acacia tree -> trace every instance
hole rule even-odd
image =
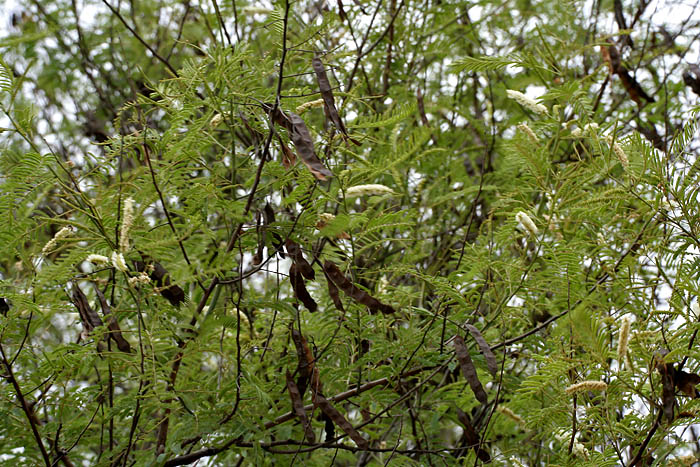
[[[21,465],[215,465],[285,463],[328,464],[534,464],[646,465],[695,460],[698,381],[698,225],[694,92],[700,92],[700,69],[687,60],[697,54],[698,14],[690,7],[678,21],[666,24],[650,2],[542,2],[281,1],[263,6],[238,2],[195,4],[170,0],[78,2],[32,0],[12,14],[12,25],[0,42],[3,127],[0,161],[0,312],[1,401],[0,456]]]

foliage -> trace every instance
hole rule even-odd
[[[0,185],[0,336],[1,378],[0,459],[20,465],[189,465],[354,464],[663,465],[700,455],[694,442],[700,361],[697,349],[699,260],[697,122],[691,89],[700,89],[700,69],[685,66],[700,26],[689,9],[687,21],[665,24],[648,2],[535,2],[279,1],[261,8],[256,2],[78,2],[33,0],[12,14],[12,26],[0,40]]]

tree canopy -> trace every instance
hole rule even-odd
[[[0,459],[20,465],[315,465],[643,465],[690,464],[700,457],[698,424],[700,225],[696,103],[700,88],[698,5],[676,2],[513,0],[471,2],[426,0],[224,2],[31,0],[13,9],[0,39],[0,373]]]

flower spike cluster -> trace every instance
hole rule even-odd
[[[369,184],[367,185],[358,185],[350,187],[345,191],[345,197],[347,198],[358,197],[368,195],[391,195],[396,194],[388,187],[383,185],[377,184]]]
[[[588,380],[568,386],[565,390],[565,392],[570,395],[580,392],[587,391],[605,391],[608,385],[603,381],[597,381]]]
[[[111,256],[111,262],[113,266],[114,267],[120,271],[125,272],[128,270],[124,257],[122,253],[114,252],[113,252]]]
[[[524,212],[521,211],[516,214],[515,218],[534,238],[539,232],[537,227],[530,217]]]
[[[42,249],[42,254],[46,255],[55,249],[59,241],[73,234],[75,230],[72,226],[67,226],[60,229],[50,241],[46,243],[46,244]]]
[[[627,354],[629,338],[630,332],[631,320],[629,316],[625,316],[622,321],[619,334],[617,352],[618,356],[618,360],[621,364]]]
[[[508,97],[514,100],[524,107],[530,110],[535,113],[544,115],[548,113],[547,107],[526,96],[526,95],[520,92],[512,90],[506,90]]]
[[[128,251],[129,247],[129,231],[133,225],[134,219],[134,200],[130,197],[124,201],[123,214],[123,218],[120,233],[120,249],[124,252]]]

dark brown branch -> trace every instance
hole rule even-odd
[[[659,426],[661,419],[663,416],[663,410],[659,410],[659,412],[656,418],[645,439],[642,443],[637,453],[628,466],[629,467],[634,467],[641,461],[645,451],[648,445]]]
[[[12,384],[17,398],[20,403],[29,423],[31,430],[46,466],[51,467],[51,462],[49,456],[38,429],[39,421],[31,406],[27,402],[6,356],[1,342],[0,345],[0,354],[7,373],[4,377]]]

